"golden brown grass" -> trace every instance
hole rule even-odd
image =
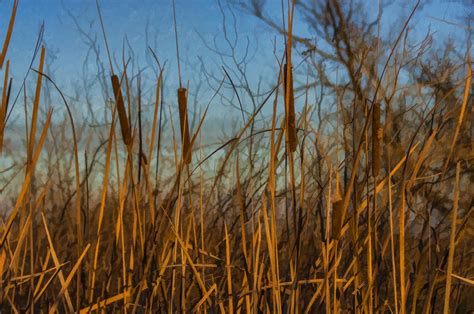
[[[255,110],[244,117],[244,125],[233,138],[211,152],[201,143],[208,105],[195,128],[189,128],[188,90],[180,86],[174,106],[179,113],[180,137],[175,136],[171,109],[168,115],[162,106],[164,67],[156,77],[150,125],[142,120],[141,84],[134,93],[127,63],[110,77],[115,104],[106,111],[110,122],[100,133],[102,144],[95,148],[97,141],[76,139],[75,117],[64,97],[72,127],[73,143],[58,143],[74,154],[74,163],[68,161],[66,153],[59,158],[65,165],[44,174],[50,160],[40,158],[49,152],[48,144],[65,123],[54,121],[52,108],[42,115],[41,88],[53,81],[44,73],[45,51],[43,46],[38,61],[35,94],[31,103],[25,103],[25,151],[16,151],[23,165],[17,167],[24,177],[9,181],[2,190],[11,194],[2,203],[0,255],[0,312],[112,312],[287,313],[336,313],[340,312],[419,313],[466,311],[474,309],[472,302],[474,267],[472,204],[472,142],[466,143],[466,130],[473,121],[468,116],[471,101],[471,64],[469,53],[461,80],[426,111],[420,110],[404,123],[415,121],[415,128],[400,128],[392,103],[365,102],[365,116],[352,114],[346,127],[356,130],[350,137],[340,138],[339,129],[330,132],[316,126],[312,117],[319,109],[308,102],[308,87],[304,97],[295,98],[291,52],[293,7],[288,5],[285,60],[278,60],[279,73],[272,89]],[[0,117],[0,157],[14,153],[2,140],[11,136],[8,122],[11,64],[6,60]],[[253,130],[255,119],[265,105],[274,105],[267,129]],[[445,118],[437,111],[449,95],[456,98],[450,116]],[[215,169],[206,166],[210,159],[220,153]],[[12,21],[3,46],[8,47],[13,25]],[[261,155],[256,160],[246,152],[249,147]],[[171,127],[163,128],[162,113],[169,119]],[[338,117],[350,112],[338,106]],[[13,175],[1,164],[0,174]],[[448,120],[457,122],[453,128],[444,127]],[[160,142],[162,136],[170,139],[168,147]],[[119,126],[123,141],[117,140]],[[264,145],[252,139],[264,138]],[[79,147],[85,151],[82,161]],[[11,19],[15,17],[16,1]]]

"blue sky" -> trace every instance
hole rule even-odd
[[[39,26],[43,21],[45,25],[45,42],[49,48],[58,52],[58,62],[63,70],[78,70],[86,49],[82,42],[72,20],[68,15],[68,11],[78,17],[80,23],[86,28],[88,23],[96,19],[97,13],[94,0],[20,0],[9,57],[21,60],[29,60],[29,53],[34,46]],[[158,53],[164,59],[174,59],[174,36],[172,20],[172,8],[170,0],[100,0],[106,28],[108,33],[112,51],[120,54],[124,35],[128,38],[133,47],[139,52],[145,50],[145,33],[147,20],[149,35],[156,37],[160,45]],[[183,53],[190,57],[209,54],[196,34],[197,31],[209,40],[222,29],[222,19],[217,4],[217,0],[176,0],[178,26]],[[455,31],[456,28],[427,17],[428,16],[454,21],[460,16],[459,5],[454,1],[430,1],[419,14],[424,17],[422,23],[443,32]],[[246,35],[253,35],[254,30],[258,32],[259,40],[268,46],[275,35],[256,19],[236,9],[235,13],[239,24],[239,31]],[[415,1],[394,1],[385,11],[385,19],[390,19],[403,11],[407,12]],[[8,15],[12,1],[5,0],[0,2],[2,34],[8,21]],[[267,12],[279,18],[281,12],[278,0],[268,0],[266,4]],[[377,8],[378,0],[368,0],[367,5]],[[306,28],[302,25],[297,31],[306,33]],[[95,29],[99,24],[95,23]]]
[[[68,12],[77,17],[79,24],[87,30],[90,22],[97,19],[95,0],[21,0],[11,43],[11,49],[8,57],[16,61],[14,70],[23,72],[20,64],[28,64],[35,44],[36,38],[40,24],[44,21],[45,27],[44,40],[48,50],[57,54],[58,74],[77,73],[81,68],[83,60],[87,51],[87,47],[82,40]],[[147,29],[150,42],[152,46],[157,42],[156,48],[158,56],[163,60],[175,61],[175,48],[171,1],[155,0],[124,1],[114,0],[101,0],[101,7],[112,53],[120,57],[125,36],[138,55],[139,62],[145,62],[146,45],[145,36]],[[198,32],[206,39],[211,40],[213,35],[219,32],[222,26],[222,20],[216,0],[203,0],[189,1],[177,0],[176,5],[182,58],[201,56],[209,53],[198,36]],[[237,12],[239,19],[245,19],[239,26],[239,30],[244,34],[252,32],[256,29],[264,29],[257,20]],[[103,46],[102,38],[97,20],[90,31],[99,35],[99,44]],[[1,1],[0,8],[2,12],[10,12],[10,1]],[[8,21],[5,13],[0,25],[4,26]]]
[[[47,55],[55,57],[51,70],[59,86],[67,92],[73,88],[76,78],[80,76],[87,52],[87,48],[70,15],[76,16],[78,22],[85,30],[97,35],[99,44],[102,48],[101,54],[102,60],[106,63],[106,56],[97,18],[95,0],[20,0],[16,22],[7,58],[12,59],[12,72],[15,82],[21,81],[30,61],[40,24],[44,22],[45,27],[44,42],[47,48]],[[168,84],[172,85],[177,83],[176,68],[175,47],[171,0],[100,0],[101,7],[111,51],[120,60],[125,36],[135,51],[137,61],[143,68],[152,64],[146,45],[146,38],[156,51],[161,61],[168,60]],[[183,67],[183,79],[192,81],[199,66],[199,57],[203,58],[212,68],[219,69],[220,61],[204,44],[200,36],[209,43],[217,35],[222,34],[223,20],[216,0],[176,0],[179,37]],[[275,38],[275,33],[255,18],[239,10],[234,10],[240,38],[250,37],[251,47],[257,49],[248,72],[256,81],[259,76],[273,76],[271,68],[275,63],[272,53],[272,42]],[[464,12],[456,1],[438,1],[427,1],[415,18],[419,34],[424,34],[428,27],[437,32],[436,36],[463,36],[463,29],[441,22],[435,19],[445,19],[449,21],[457,21]],[[385,9],[383,25],[389,30],[395,18],[410,11],[415,1],[401,0],[393,2]],[[0,37],[4,36],[12,1],[0,1]],[[266,0],[266,12],[279,20],[281,12],[280,0]],[[296,22],[295,33],[310,35],[304,23]],[[368,0],[367,7],[377,8],[378,0]],[[368,12],[376,15],[376,9]],[[225,7],[226,0],[221,0]]]

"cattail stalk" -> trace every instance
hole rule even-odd
[[[341,195],[340,188],[340,183],[339,174],[336,174],[336,191],[334,197],[332,201],[333,210],[332,219],[332,238],[338,240],[339,238],[342,225],[343,200]]]
[[[119,116],[119,120],[121,128],[122,136],[125,145],[129,146],[132,142],[132,138],[127,116],[125,109],[124,103],[119,80],[118,76],[114,74],[111,77],[112,84],[117,110]]]
[[[188,119],[187,108],[187,88],[178,88],[178,101],[180,120],[180,124],[182,144],[182,156],[188,165],[191,161],[191,149],[189,133]]]
[[[296,123],[294,101],[293,76],[292,71],[292,65],[284,64],[284,80],[285,102],[286,122],[287,138],[290,152],[295,152],[297,144],[296,135]]]
[[[380,170],[381,166],[381,143],[383,135],[383,129],[381,125],[381,111],[380,104],[376,103],[373,108],[372,119],[372,173],[375,178],[379,175]]]
[[[450,305],[450,298],[452,282],[452,276],[454,259],[456,239],[456,229],[457,213],[459,205],[460,181],[460,172],[461,168],[460,166],[460,162],[457,162],[456,167],[456,177],[453,203],[451,224],[450,237],[448,258],[448,262],[446,274],[446,281],[444,301],[444,313],[449,313]]]
[[[8,104],[11,88],[11,80],[10,78],[10,83],[8,85],[9,67],[9,61],[7,61],[5,72],[3,91],[2,96],[2,100],[0,108],[0,154],[2,153],[4,136],[4,132],[5,128],[8,109]]]

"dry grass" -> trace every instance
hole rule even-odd
[[[288,4],[285,57],[278,61],[279,72],[273,88],[251,113],[243,114],[244,124],[234,137],[210,153],[201,141],[208,107],[197,119],[196,127],[189,128],[188,89],[180,87],[174,106],[179,112],[180,136],[175,136],[172,112],[163,108],[163,66],[156,77],[150,123],[143,116],[141,82],[134,91],[127,63],[110,77],[115,106],[107,107],[108,123],[97,133],[77,138],[75,129],[80,117],[72,112],[65,98],[72,132],[65,132],[67,122],[54,121],[52,108],[41,114],[43,86],[54,82],[44,73],[45,48],[41,49],[37,63],[35,96],[30,104],[25,92],[24,151],[12,149],[13,131],[9,130],[10,62],[6,62],[0,112],[0,175],[1,193],[10,193],[2,200],[1,240],[0,244],[1,312],[124,312],[321,313],[354,312],[399,313],[466,312],[473,309],[474,252],[471,244],[474,236],[472,191],[473,169],[472,139],[468,128],[472,127],[471,54],[459,69],[461,77],[430,106],[415,108],[409,113],[395,105],[403,96],[384,97],[393,81],[376,87],[374,101],[355,100],[345,107],[337,103],[337,128],[322,127],[326,119],[313,123],[319,107],[308,102],[309,86],[304,89],[301,97],[295,97],[291,51],[294,7]],[[274,106],[266,127],[255,129],[255,121],[264,106]],[[0,69],[8,47],[17,6],[16,0],[0,61]],[[74,162],[64,151],[51,153],[50,142],[74,155]],[[21,161],[11,168],[2,162],[8,157]],[[216,169],[206,166],[217,154]],[[63,142],[52,141],[64,133]],[[123,141],[117,140],[119,126]],[[169,146],[160,142],[166,136]],[[398,71],[395,65],[386,71]],[[232,81],[232,92],[238,92]]]

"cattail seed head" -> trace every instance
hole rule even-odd
[[[2,99],[0,105],[0,154],[2,153],[5,127],[7,115],[9,98],[11,90],[11,78],[10,80],[10,84],[8,84],[9,68],[9,60],[8,60],[6,65],[4,82],[2,95]]]
[[[294,101],[294,96],[293,81],[292,68],[290,65],[290,70],[288,73],[288,66],[286,63],[284,66],[284,88],[285,104],[286,120],[287,124],[286,126],[287,134],[287,138],[290,151],[293,152],[296,150],[297,143],[296,132],[296,123]]]
[[[121,91],[119,79],[118,79],[117,75],[112,75],[111,80],[116,104],[121,128],[122,136],[124,142],[128,147],[132,142],[132,138],[127,116]]]
[[[373,108],[372,119],[372,173],[375,178],[379,175],[381,164],[381,144],[383,136],[383,129],[381,123],[381,111],[380,104],[376,103]]]
[[[342,223],[343,200],[341,199],[340,199],[333,202],[332,228],[332,238],[335,239],[339,239],[340,231],[341,231]]]
[[[188,121],[187,106],[187,88],[178,88],[178,100],[180,120],[180,124],[183,152],[183,157],[189,165],[191,161],[191,152],[190,141]]]
[[[343,205],[343,201],[341,193],[339,172],[336,175],[336,187],[334,196],[332,200],[333,211],[332,214],[332,238],[335,239],[339,239],[341,229],[342,225]]]

